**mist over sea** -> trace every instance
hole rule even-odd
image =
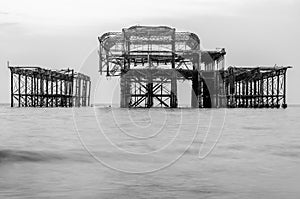
[[[300,170],[300,106],[291,106],[286,109],[191,109],[187,108],[171,109],[125,109],[96,106],[85,108],[11,108],[7,105],[0,105],[0,198],[229,198],[299,198]]]

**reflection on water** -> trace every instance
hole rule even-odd
[[[206,110],[184,109],[138,109],[96,108],[66,109],[33,109],[27,108],[21,109],[2,106],[0,110],[0,198],[39,198],[43,197],[60,198],[193,198],[298,198],[300,191],[298,187],[300,180],[300,136],[298,132],[300,128],[300,107],[295,107],[287,109],[230,109]],[[114,170],[137,171],[149,171],[154,168],[160,168],[164,168],[148,174],[130,174]],[[199,159],[199,149],[206,153],[210,150],[221,134],[220,139],[211,153],[203,159]],[[223,133],[220,134],[221,126],[224,116],[226,116]],[[74,120],[77,126],[78,133],[75,129]],[[175,162],[168,164],[176,158]],[[90,149],[88,153],[85,148]]]

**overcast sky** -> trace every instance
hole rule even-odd
[[[135,25],[165,25],[173,27],[180,31],[190,31],[199,35],[203,47],[209,49],[220,47],[225,47],[227,52],[227,65],[291,65],[295,67],[288,72],[288,104],[300,104],[300,82],[299,78],[300,74],[299,40],[300,32],[300,3],[296,0],[168,0],[116,0],[82,0],[78,1],[64,0],[53,0],[49,1],[35,0],[0,0],[0,103],[9,102],[9,71],[6,66],[8,59],[12,64],[33,65],[38,65],[56,69],[70,67],[83,71],[93,77],[93,85],[99,80],[98,69],[98,59],[96,51],[98,45],[96,37],[108,31],[119,31],[124,27]],[[112,94],[111,89],[107,89],[107,95],[96,95],[97,101],[106,102],[110,100]],[[117,80],[106,81],[106,78],[101,78],[100,87],[104,85],[110,87],[115,84]]]

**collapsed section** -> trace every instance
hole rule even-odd
[[[11,107],[17,106],[20,107],[71,107],[90,106],[90,97],[91,81],[89,76],[76,72],[72,69],[53,70],[32,66],[12,66],[8,65],[11,72]]]
[[[286,97],[286,75],[287,69],[292,68],[289,66],[287,67],[230,67],[225,71],[221,71],[224,81],[226,85],[225,89],[226,93],[227,103],[229,107],[258,108],[275,108],[279,108],[281,105],[283,108],[287,108]]]

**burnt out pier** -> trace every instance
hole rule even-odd
[[[90,106],[90,100],[91,82],[90,77],[81,73],[74,72],[73,69],[52,70],[34,66],[11,66],[8,62],[8,66],[11,72],[11,107],[17,106],[18,107],[71,107]]]
[[[205,50],[200,48],[200,39],[196,34],[188,32],[178,32],[173,28],[162,26],[132,26],[134,27],[125,28],[120,32],[108,32],[99,37],[99,72],[108,76],[120,77],[120,106],[124,108],[131,107],[169,107],[174,108],[178,107],[177,88],[177,82],[180,80],[187,80],[191,82],[191,107],[196,108],[217,108],[221,107],[240,108],[272,108],[287,107],[286,98],[286,73],[290,66],[264,66],[242,67],[226,67],[225,58],[226,52],[224,48],[220,48],[212,50]]]

